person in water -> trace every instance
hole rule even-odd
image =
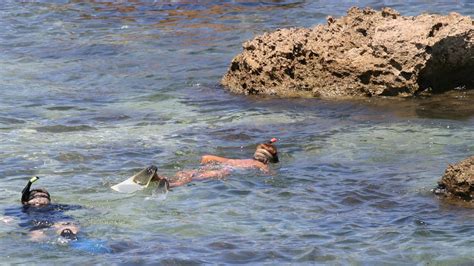
[[[212,179],[213,178],[218,179],[229,175],[232,169],[257,169],[265,173],[269,173],[269,163],[279,163],[277,148],[272,144],[278,140],[273,137],[270,141],[258,145],[252,159],[234,159],[222,157],[214,155],[205,155],[201,157],[201,165],[208,166],[219,165],[223,168],[215,170],[209,167],[205,167],[197,170],[187,170],[176,173],[174,177],[169,178],[169,187],[173,188],[174,187],[181,186],[196,180]],[[153,180],[159,180],[164,178],[157,175]]]
[[[258,145],[252,159],[234,159],[210,155],[206,155],[202,156],[201,161],[202,167],[195,170],[185,170],[177,172],[174,176],[168,177],[158,174],[156,166],[151,165],[130,178],[119,184],[112,186],[112,189],[120,192],[131,193],[149,186],[153,182],[158,183],[158,187],[165,190],[184,185],[193,181],[209,179],[219,179],[229,175],[233,169],[257,169],[265,173],[269,173],[269,163],[275,163],[279,162],[277,149],[273,144],[278,140],[273,137],[270,141]],[[220,167],[217,170],[216,166]]]
[[[277,150],[277,148],[272,144],[278,140],[276,138],[272,138],[269,142],[258,145],[252,159],[231,159],[223,157],[212,155],[206,155],[202,156],[201,160],[201,164],[220,164],[229,166],[237,168],[255,168],[260,170],[264,172],[268,172],[269,168],[268,163],[278,163],[279,161]]]
[[[31,189],[31,185],[40,178],[35,176],[30,179],[22,191],[22,195],[21,199],[22,207],[20,210],[17,208],[12,208],[5,210],[5,215],[8,217],[16,217],[20,219],[20,227],[29,227],[29,231],[30,239],[34,241],[41,241],[45,239],[48,233],[52,233],[65,239],[70,240],[76,240],[79,231],[79,227],[70,216],[63,213],[69,210],[79,209],[82,207],[75,205],[69,205],[51,204],[51,197],[49,192],[45,188]],[[14,218],[6,220],[14,220]]]

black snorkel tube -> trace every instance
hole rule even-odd
[[[22,204],[24,204],[28,202],[30,194],[30,189],[32,184],[40,178],[36,176],[34,176],[29,180],[27,184],[22,191],[22,196],[21,200]]]

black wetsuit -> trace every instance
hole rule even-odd
[[[65,213],[69,211],[81,209],[84,207],[77,205],[53,204],[42,206],[30,206],[26,205],[18,207],[11,207],[4,210],[4,215],[18,218],[20,226],[30,231],[40,230],[50,228],[56,223],[65,223],[69,222],[74,223],[74,219]],[[106,241],[94,239],[89,239],[85,236],[78,238],[74,238],[70,244],[73,248],[90,253],[98,254],[114,252],[109,246]]]
[[[50,204],[43,206],[32,206],[26,205],[19,207],[12,207],[5,209],[4,214],[6,216],[10,216],[15,217],[20,219],[19,226],[28,228],[31,231],[38,230],[51,227],[58,222],[72,222],[75,220],[73,218],[65,213],[67,211],[81,209],[83,206],[76,205],[54,204]]]

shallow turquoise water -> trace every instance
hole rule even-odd
[[[49,188],[55,202],[84,205],[84,209],[70,213],[81,224],[83,233],[94,243],[104,243],[112,253],[101,253],[59,244],[53,239],[45,243],[28,243],[25,231],[14,223],[0,226],[1,263],[68,263],[138,264],[263,263],[394,264],[419,263],[458,264],[472,262],[474,222],[473,210],[449,205],[429,193],[447,165],[474,154],[474,92],[460,91],[434,97],[402,100],[374,99],[355,101],[328,101],[316,99],[274,99],[232,95],[218,85],[233,56],[241,51],[241,43],[257,34],[283,27],[309,26],[324,22],[325,16],[340,16],[354,3],[350,1],[221,1],[162,1],[121,4],[59,1],[52,3],[27,3],[8,1],[0,5],[0,156],[0,209],[19,205],[20,192],[31,174],[43,177],[37,184]],[[210,180],[175,189],[165,196],[146,191],[130,196],[115,193],[109,187],[148,165],[155,164],[165,174],[199,166],[199,157],[206,153],[239,158],[250,157],[257,142],[279,137],[280,162],[269,176],[249,171],[236,172],[224,180]],[[415,15],[426,11],[446,14],[453,11],[474,16],[473,1],[358,1],[358,6],[392,6],[405,15]]]

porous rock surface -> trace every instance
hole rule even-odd
[[[453,198],[462,199],[468,201],[474,201],[474,155],[464,160],[453,165],[449,165],[441,179],[438,183],[438,189],[437,187],[438,194],[443,194],[446,196]]]
[[[355,7],[348,10],[347,16],[336,19],[328,16],[327,25],[318,25],[313,28],[301,28],[283,29],[261,35],[243,44],[243,52],[235,57],[221,82],[229,90],[236,93],[290,96],[342,97],[347,96],[410,96],[423,92],[440,92],[456,88],[474,88],[474,21],[469,17],[453,13],[446,15],[423,14],[415,17],[403,16],[388,7],[378,11],[369,8],[361,9]]]

